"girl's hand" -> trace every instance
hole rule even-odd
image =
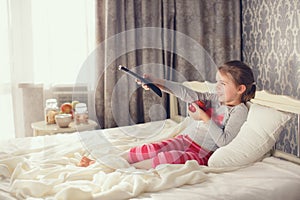
[[[165,91],[165,86],[164,88],[165,82],[165,80],[163,79],[154,78],[151,74],[144,74],[143,77],[144,78],[148,80],[150,82],[154,84],[162,90]],[[145,90],[149,90],[150,89],[147,85],[147,84],[142,83],[141,80],[137,79],[136,78],[136,82],[137,84],[142,86]]]
[[[137,79],[136,78],[136,82],[137,84],[142,86],[145,90],[149,90],[150,88],[146,85],[148,84],[144,84],[141,80]],[[149,81],[154,83],[153,78],[150,74],[144,74],[143,77],[144,78],[148,80],[149,80]]]
[[[195,107],[196,111],[194,112],[190,112],[192,111],[188,110],[189,116],[193,118],[195,120],[204,120],[202,121],[206,122],[210,120],[210,118],[196,103],[192,103],[192,105]]]

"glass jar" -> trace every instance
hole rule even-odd
[[[57,100],[55,99],[47,99],[46,101],[45,110],[44,108],[45,123],[48,124],[55,124],[55,114],[56,116],[59,112],[59,109],[57,105]]]
[[[87,105],[84,103],[77,103],[75,107],[75,124],[88,124],[88,114]]]

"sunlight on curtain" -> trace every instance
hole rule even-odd
[[[13,117],[12,106],[12,102],[10,82],[10,77],[9,56],[8,29],[8,14],[7,10],[8,6],[8,2],[5,0],[0,1],[0,35],[3,35],[0,38],[0,75],[0,109],[2,114],[0,116],[1,130],[0,139],[7,139],[13,137],[14,130]]]
[[[22,136],[22,132],[24,124],[24,119],[19,116],[22,111],[22,100],[20,92],[19,83],[41,83],[45,86],[56,84],[70,84],[75,82],[82,64],[95,47],[95,15],[94,0],[66,0],[62,1],[58,0],[1,0],[0,3],[0,66],[0,109],[2,114],[0,118],[1,128],[0,140],[16,136]]]
[[[56,83],[74,83],[80,68],[89,53],[93,48],[93,43],[88,43],[95,38],[90,33],[95,31],[89,29],[94,27],[92,26],[88,29],[88,24],[94,24],[93,20],[95,19],[93,15],[94,8],[88,7],[92,4],[87,4],[87,0],[63,0],[65,1],[58,0],[44,1],[36,0],[32,0],[32,22],[33,32],[34,78],[35,82],[47,84]]]

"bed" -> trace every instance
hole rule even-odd
[[[181,165],[159,165],[156,169],[146,170],[135,169],[118,155],[130,147],[146,142],[155,141],[174,136],[180,133],[190,122],[191,118],[179,116],[177,100],[174,96],[170,98],[171,119],[129,126],[108,129],[33,137],[20,138],[2,142],[0,148],[0,199],[139,199],[265,199],[286,199],[293,200],[300,199],[300,180],[299,135],[297,131],[297,153],[277,150],[275,145],[280,139],[281,133],[294,116],[298,119],[300,111],[300,102],[288,97],[269,94],[261,90],[249,106],[249,112],[248,117],[239,134],[230,144],[218,149],[210,158],[208,166],[199,166],[195,161],[189,161]],[[186,82],[185,85],[195,90],[201,91],[212,90],[211,84],[201,82]],[[96,159],[96,163],[85,168],[76,166],[83,155]],[[127,133],[144,132],[146,136],[150,128],[160,127],[160,131],[153,133],[151,137],[137,136]],[[299,126],[299,122],[291,126]]]

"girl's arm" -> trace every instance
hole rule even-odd
[[[245,104],[242,103],[237,106],[233,107],[228,113],[228,117],[223,128],[218,126],[213,120],[210,120],[209,125],[209,133],[219,148],[220,147],[224,146],[229,143],[235,138],[244,122],[245,122],[247,118],[248,110]]]
[[[167,93],[172,94],[184,101],[189,103],[193,102],[197,100],[214,100],[217,98],[216,95],[212,95],[211,93],[200,93],[186,87],[181,83],[170,81],[165,79],[155,78],[150,74],[144,74],[143,77],[151,82],[161,89],[163,91]],[[141,83],[141,82],[142,81],[138,80],[137,81],[138,84],[142,84],[143,89],[149,90],[149,87],[146,85]]]
[[[191,103],[197,100],[203,100],[204,102],[209,101],[215,101],[217,100],[217,96],[215,94],[211,93],[203,93],[197,92],[191,89],[186,87],[181,83],[165,80],[164,83],[164,88],[165,88],[172,94],[184,101],[184,102]]]

